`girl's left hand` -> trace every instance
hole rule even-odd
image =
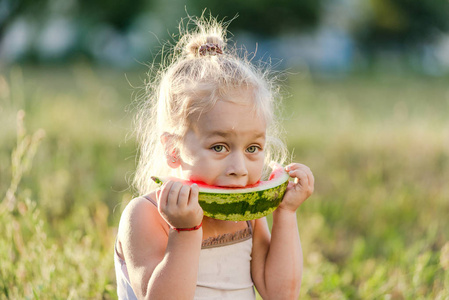
[[[298,207],[313,193],[314,189],[314,177],[309,167],[305,165],[297,163],[293,163],[286,166],[285,169],[287,172],[294,180],[288,184],[286,192],[282,201],[278,208],[286,209],[295,212]]]

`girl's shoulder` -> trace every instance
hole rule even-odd
[[[126,225],[126,222],[133,221],[139,221],[141,216],[142,217],[154,215],[159,215],[156,204],[155,206],[156,201],[154,193],[146,195],[137,197],[133,199],[128,203],[123,211],[121,216],[119,228]]]
[[[153,202],[156,203],[156,201],[153,197],[149,195],[144,195],[146,196],[139,196],[135,198],[132,199],[126,206],[122,213],[121,220],[121,221],[125,218],[127,218],[131,216],[139,215],[141,213],[148,213],[153,214],[151,213],[157,212],[157,206],[154,205]]]
[[[135,241],[144,240],[143,237],[154,236],[152,237],[159,236],[159,237],[168,236],[169,228],[167,224],[160,215],[155,204],[155,195],[154,193],[144,196],[140,196],[133,199],[127,204],[121,216],[117,236],[117,253],[122,254],[130,244],[135,244]]]

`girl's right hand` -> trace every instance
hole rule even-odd
[[[160,214],[169,225],[173,228],[191,228],[201,224],[203,217],[203,211],[198,202],[199,188],[195,183],[191,186],[180,183],[182,182],[171,181],[167,181],[157,193],[158,210]]]

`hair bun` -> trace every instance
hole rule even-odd
[[[223,54],[223,50],[225,46],[225,44],[222,38],[216,35],[212,35],[204,36],[200,34],[192,37],[191,41],[186,44],[185,49],[186,56],[191,57],[212,56],[216,55]]]

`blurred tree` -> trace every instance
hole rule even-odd
[[[69,1],[69,4],[62,5],[57,3],[57,1],[47,0],[0,0],[0,36],[4,29],[18,17],[22,17],[27,19],[44,20],[48,17],[48,13],[64,14],[68,16],[80,17],[89,20],[94,23],[107,23],[119,30],[127,27],[137,15],[146,9],[151,8],[154,1],[148,0],[135,0],[131,3],[124,0],[79,0]]]
[[[229,24],[231,33],[242,30],[264,36],[275,36],[283,33],[304,31],[311,29],[335,15],[334,11],[326,14],[326,8],[333,6],[345,7],[340,13],[340,18],[346,21],[351,18],[351,13],[362,15],[350,31],[365,53],[373,53],[383,48],[388,47],[406,52],[413,46],[420,45],[434,41],[441,33],[449,31],[449,0],[367,0],[363,1],[355,0],[234,0],[222,1],[188,0],[183,2],[178,0],[136,0],[131,2],[122,0],[0,0],[0,43],[8,27],[18,20],[27,22],[27,26],[32,28],[32,37],[42,32],[43,25],[51,18],[68,18],[76,29],[75,36],[85,41],[75,43],[73,47],[86,48],[85,53],[95,52],[92,40],[99,41],[95,35],[89,35],[96,27],[109,29],[118,35],[129,35],[122,39],[124,49],[128,46],[130,36],[151,23],[152,27],[143,29],[161,34],[160,28],[170,28],[178,23],[179,18],[185,16],[184,7],[186,7],[189,15],[200,15],[205,10],[220,19],[229,20],[239,14],[239,19]],[[366,14],[361,12],[360,6],[366,8]],[[116,51],[120,47],[104,47]],[[34,46],[30,44],[25,46],[32,50]],[[103,42],[96,43],[99,49]],[[95,36],[90,40],[86,36]],[[145,18],[152,19],[145,23]]]
[[[87,19],[97,22],[106,23],[119,30],[122,30],[127,28],[138,14],[152,6],[153,1],[147,0],[135,0],[131,2],[123,0],[78,0],[79,10]]]
[[[131,2],[123,0],[69,0],[65,1],[55,0],[0,0],[0,43],[6,43],[8,50],[2,51],[11,57],[6,59],[25,61],[38,61],[42,59],[63,60],[79,55],[91,59],[95,56],[94,51],[99,56],[104,56],[104,43],[115,43],[115,47],[112,51],[125,51],[127,41],[124,36],[128,33],[128,29],[133,26],[136,19],[144,12],[152,9],[156,0],[135,0]],[[21,34],[26,38],[27,42],[21,41]],[[19,55],[13,55],[9,53],[22,53]],[[64,49],[64,43],[70,48]],[[99,35],[103,35],[103,41]]]
[[[0,37],[2,37],[6,29],[15,19],[19,17],[23,17],[29,19],[38,19],[47,6],[49,0],[0,0]]]
[[[218,1],[196,0],[189,0],[189,14],[198,15],[206,8],[215,16],[231,18],[239,14],[238,22],[232,22],[229,27],[232,31],[240,29],[258,34],[275,36],[283,32],[302,31],[311,27],[319,23],[320,19],[321,5],[324,0],[304,0],[300,1],[280,0],[250,0],[242,1],[238,0]]]
[[[356,36],[361,45],[373,51],[386,46],[393,46],[397,48],[404,48],[430,42],[437,38],[440,33],[449,29],[449,0],[443,0],[421,1],[411,0],[370,0],[372,15],[361,28],[357,31]]]

